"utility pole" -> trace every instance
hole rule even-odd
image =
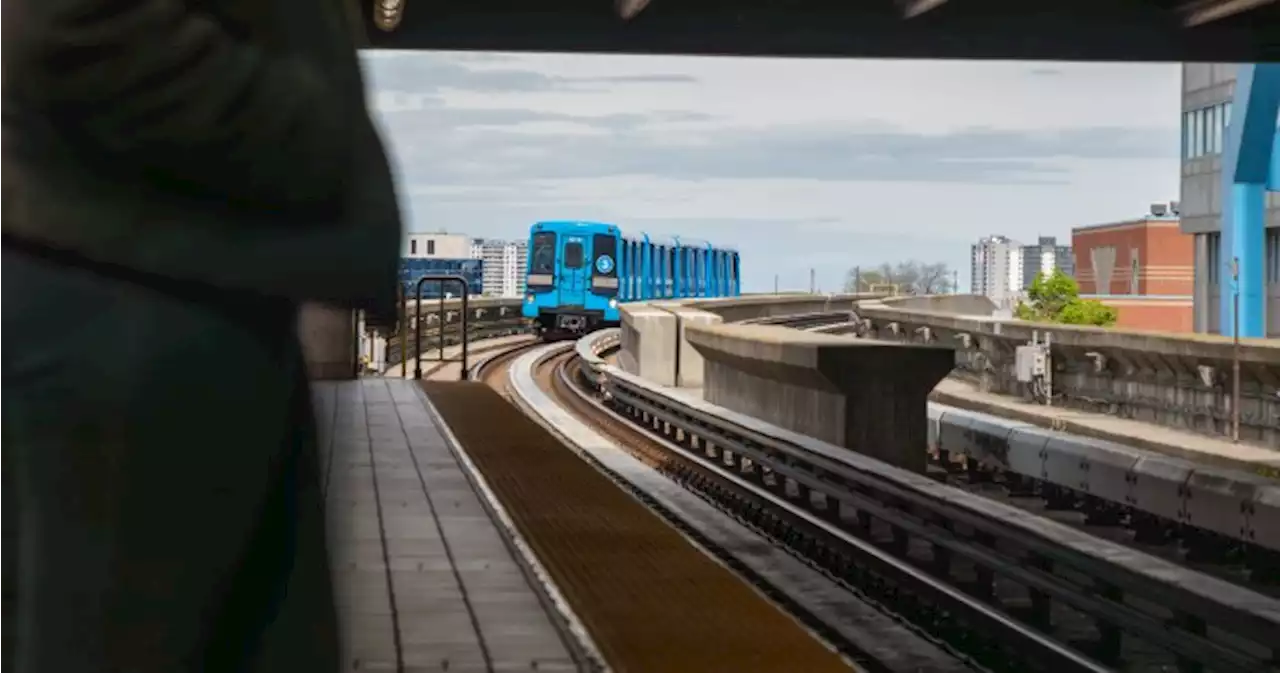
[[[952,294],[959,294],[958,289],[958,270],[953,270],[952,275],[953,277]]]
[[[775,295],[779,293],[779,276],[775,273],[774,286],[774,293]]]
[[[816,270],[811,267],[810,272],[810,294],[816,294]]]
[[[1232,427],[1231,437],[1233,442],[1238,443],[1240,438],[1241,394],[1239,316],[1239,301],[1240,297],[1239,278],[1239,258],[1234,256],[1231,265],[1231,271],[1233,286],[1233,342],[1232,369],[1233,383],[1231,417]]]

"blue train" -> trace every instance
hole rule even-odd
[[[738,296],[740,292],[740,262],[737,250],[691,239],[654,237],[641,233],[624,233],[619,226],[604,223],[569,221],[549,221],[532,224],[530,233],[526,295],[521,314],[536,321],[543,337],[583,333],[619,323],[618,303],[669,298]]]

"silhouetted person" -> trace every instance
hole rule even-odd
[[[221,671],[240,670],[328,673],[340,667],[311,404],[295,329],[298,305],[307,300],[393,312],[400,221],[387,159],[368,115],[355,47],[359,21],[354,7],[333,0],[8,0],[3,3],[3,430],[6,593],[17,597],[5,614],[6,666],[21,673]]]

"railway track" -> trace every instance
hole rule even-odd
[[[802,459],[746,428],[684,408],[678,400],[656,400],[615,372],[603,371],[617,344],[598,334],[539,362],[531,376],[559,405],[660,474],[754,530],[839,585],[847,593],[912,626],[917,634],[969,666],[992,671],[1056,670],[1245,671],[1280,670],[1276,650],[1280,628],[1280,604],[1272,598],[1084,534],[1097,524],[1067,520],[1073,530],[1027,514],[1044,514],[1043,507],[1000,492],[990,501],[992,484],[983,471],[936,471],[933,477],[976,494],[939,493],[928,489],[929,479],[899,480],[846,474],[813,458],[832,459],[801,446]],[[839,628],[731,560],[734,554],[704,539],[699,542],[864,667],[875,668],[875,657],[841,634]],[[544,344],[529,342],[493,350],[475,364],[472,377],[513,398],[511,366]],[[805,329],[839,324],[841,315],[805,316]],[[670,520],[697,541],[697,532]],[[930,500],[940,495],[951,511]],[[595,351],[583,352],[589,341],[598,345]]]
[[[444,384],[425,380],[422,386],[486,479],[543,568],[589,636],[590,648],[611,670],[674,673],[808,672],[816,673],[861,670],[717,562],[688,544],[688,540],[565,446],[563,442],[499,396],[513,394],[507,383],[512,365],[543,344],[520,344],[492,353],[472,370],[472,382]]]
[[[929,476],[939,481],[1046,518],[1102,538],[1273,597],[1280,598],[1280,571],[1273,551],[1247,546],[1186,524],[1139,511],[1129,511],[1081,493],[984,464],[977,460],[955,459],[944,453],[932,452]]]
[[[556,391],[568,407],[610,409],[610,420],[595,423],[629,425],[618,442],[651,466],[785,548],[856,594],[915,626],[919,632],[986,670],[1113,670],[1256,671],[1277,669],[1276,635],[1280,633],[1280,604],[1271,598],[1045,520],[1015,508],[896,470],[804,438],[767,436],[746,419],[717,417],[696,405],[656,393],[640,381],[605,367],[599,352],[583,353],[584,340],[575,351],[547,361],[535,376]]]
[[[1275,597],[1280,597],[1280,553],[1262,521],[1276,513],[1275,503],[1268,512],[1249,499],[1245,489],[1276,488],[1263,478],[1184,464],[1183,469],[1207,474],[1198,488],[1192,483],[1179,490],[1176,477],[1145,479],[1131,472],[1139,454],[1098,440],[1077,438],[1077,454],[1059,450],[1049,465],[1037,460],[1036,438],[1043,444],[1047,431],[1017,422],[931,403],[930,415],[931,459],[929,475],[935,479],[1101,537]],[[775,317],[768,323],[809,331],[843,331],[849,324],[835,321],[839,314],[799,315],[795,321]],[[1012,442],[1014,429],[1028,434],[1023,447]],[[940,423],[944,411],[949,418],[962,417],[960,423]],[[1274,503],[1274,498],[1262,497],[1262,504]]]

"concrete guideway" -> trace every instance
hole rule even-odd
[[[1158,424],[1221,438],[1230,434],[1233,342],[1229,337],[1201,334],[1176,334],[1036,323],[992,317],[993,306],[986,298],[958,295],[930,297],[901,297],[859,301],[853,307],[861,336],[920,344],[942,344],[957,348],[956,374],[975,382],[983,392],[1022,398],[1024,385],[1018,382],[1015,369],[1015,347],[1029,343],[1034,333],[1050,339],[1055,405]],[[1280,339],[1241,339],[1239,354],[1241,369],[1241,442],[1280,450]]]
[[[1280,480],[1280,451],[1249,444],[1235,444],[1228,440],[1157,425],[1066,407],[1051,407],[1005,396],[982,392],[976,384],[956,379],[943,379],[929,396],[932,401],[953,407],[990,414],[1061,432],[1095,438],[1204,465],[1210,465],[1248,472]]]
[[[578,354],[615,408],[643,415],[644,422],[680,441],[670,428],[680,428],[697,439],[691,447],[714,446],[715,454],[723,452],[725,465],[740,466],[743,478],[759,483],[760,467],[789,483],[794,480],[820,498],[802,498],[814,507],[813,515],[851,525],[854,519],[844,516],[844,505],[892,521],[894,508],[905,506],[904,535],[930,538],[933,545],[950,543],[932,537],[959,529],[944,523],[953,520],[974,527],[975,535],[993,535],[1016,547],[1040,544],[1013,540],[1025,534],[1050,545],[1030,553],[1037,558],[1054,558],[1046,567],[1070,585],[1076,571],[1109,586],[1126,586],[1135,601],[1187,611],[1186,616],[1218,627],[1226,624],[1265,648],[1272,647],[1280,606],[1274,599],[1039,516],[868,458],[861,454],[704,401],[617,370],[596,355],[587,338],[579,343]],[[1190,632],[1170,637],[1171,622],[1157,610],[1120,629],[1140,639],[1153,637],[1164,648],[1212,665],[1256,671],[1257,655],[1223,650],[1211,655],[1208,642],[1190,643],[1198,637]],[[1052,602],[1063,601],[1104,620],[1119,618],[1108,608],[1088,607],[1078,591],[1057,585]],[[1022,558],[993,571],[999,576],[1037,583],[1033,577],[1011,578],[1041,567],[1014,552],[1010,559]],[[1004,543],[978,543],[981,549],[1005,549]],[[1105,655],[1107,661],[1122,656],[1116,648]],[[955,546],[951,552],[965,557],[971,552]],[[829,510],[833,496],[840,504],[835,514]],[[593,339],[602,344],[612,337],[603,333]],[[937,525],[919,527],[912,523],[924,520]],[[892,418],[873,421],[892,424]],[[1082,595],[1094,595],[1085,587]]]
[[[959,383],[941,380],[953,363],[945,361],[957,347],[931,340],[927,343],[890,342],[820,335],[777,327],[721,324],[720,316],[684,305],[676,309],[654,304],[629,306],[622,313],[620,368],[653,383],[683,391],[682,399],[708,400],[732,410],[923,474],[930,431],[948,441],[943,449],[988,463],[993,467],[1076,492],[1082,497],[1159,518],[1163,527],[1189,525],[1212,535],[1196,544],[1213,546],[1217,534],[1263,553],[1249,564],[1267,576],[1280,566],[1274,557],[1280,546],[1280,484],[1261,475],[1272,469],[1279,454],[1260,447],[1235,446],[1210,437],[1068,409],[1049,412],[1093,430],[1091,437],[1048,429],[1039,434],[1017,428],[1027,422],[994,418],[980,425],[950,415],[941,433],[924,419],[925,395],[954,390]],[[1017,399],[987,394],[975,401],[960,394],[952,402],[964,409],[986,401],[986,411],[1006,415]],[[1009,448],[1016,430],[1035,442],[1026,459],[1012,460],[1023,447]],[[1166,448],[1159,453],[1128,444],[1120,430],[1142,434],[1148,448]],[[934,373],[921,377],[931,357],[941,359]],[[778,306],[798,301],[795,297],[775,297]],[[948,298],[914,298],[939,304]],[[968,298],[979,305],[985,298]],[[873,442],[858,437],[881,437]]]
[[[843,587],[839,583],[775,545],[638,458],[564,408],[540,386],[534,374],[540,365],[570,348],[594,341],[597,347],[618,341],[606,332],[604,340],[587,337],[574,344],[552,344],[524,354],[509,371],[513,402],[525,413],[559,437],[584,460],[602,470],[621,487],[642,494],[647,504],[694,536],[694,543],[715,548],[705,553],[728,556],[751,575],[754,581],[767,583],[839,637],[878,664],[878,669],[900,673],[958,673],[971,670],[966,664]]]

